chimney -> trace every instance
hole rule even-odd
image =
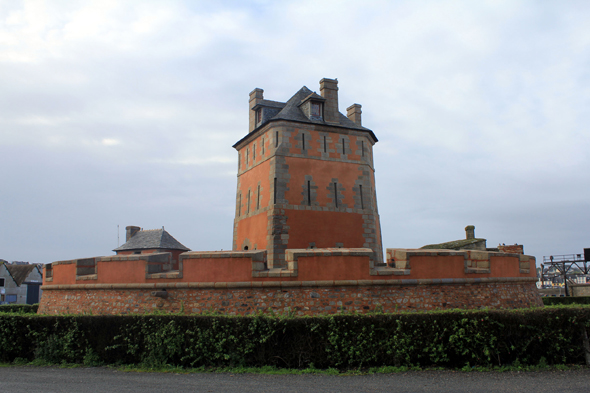
[[[465,227],[466,235],[466,239],[475,239],[475,233],[474,235],[475,227],[476,226],[470,225],[469,225]]]
[[[264,90],[259,88],[255,88],[251,93],[250,91],[249,100],[249,133],[253,131],[256,127],[256,113],[251,109],[255,106],[260,103],[263,99],[263,94]]]
[[[335,124],[339,124],[338,96],[338,89],[337,85],[338,83],[337,79],[331,79],[323,78],[320,82],[320,92],[322,97],[326,99],[324,106],[324,118],[325,122]]]
[[[127,226],[126,229],[126,241],[129,241],[136,233],[140,231],[141,228],[136,226]]]
[[[354,104],[347,108],[347,117],[357,125],[362,127],[361,120],[361,113],[362,113],[360,104]]]

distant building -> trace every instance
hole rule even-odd
[[[39,303],[41,292],[40,288],[43,278],[41,265],[20,262],[16,263],[10,263],[0,259],[0,304],[32,304]]]
[[[462,250],[477,250],[486,251],[486,239],[482,238],[475,238],[475,226],[469,225],[465,227],[466,235],[466,239],[456,240],[438,244],[432,244],[421,247],[423,249],[439,249]]]
[[[140,254],[146,254],[168,252],[172,253],[172,269],[174,270],[178,268],[179,255],[184,252],[190,251],[190,249],[182,244],[178,241],[164,229],[143,230],[139,227],[135,226],[126,226],[126,243],[113,250],[119,255]]]
[[[486,246],[487,240],[483,238],[475,238],[475,226],[471,225],[465,226],[466,235],[465,239],[456,240],[438,244],[432,244],[421,247],[423,249],[439,249],[462,250],[472,250],[491,251],[516,254],[524,254],[524,250],[523,245],[514,244],[514,245],[499,244],[497,248],[487,248]]]

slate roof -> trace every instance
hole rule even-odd
[[[12,277],[15,282],[17,286],[20,286],[26,279],[33,270],[39,267],[35,264],[21,265],[8,264],[4,264],[4,265]]]
[[[179,242],[165,230],[163,229],[145,230],[139,231],[125,243],[119,247],[113,250],[114,251],[134,250],[151,249],[168,249],[185,251],[189,251],[191,250]]]
[[[466,246],[471,244],[475,244],[481,242],[486,242],[486,239],[478,238],[474,238],[470,239],[464,239],[446,242],[445,243],[425,245],[420,249],[450,249],[457,250],[461,249]]]
[[[262,123],[251,132],[238,141],[233,147],[235,147],[255,133],[255,131],[268,123],[272,121],[283,120],[294,121],[303,123],[324,124],[333,126],[335,124],[327,123],[323,120],[317,120],[308,118],[303,112],[299,106],[304,101],[310,96],[320,100],[325,101],[325,99],[305,86],[304,86],[285,103],[267,100],[263,100],[254,107],[253,110],[259,107],[272,108],[276,110],[272,112],[272,117],[264,116]],[[339,124],[337,126],[369,132],[376,142],[377,139],[373,132],[369,129],[358,125],[346,116],[339,112]]]

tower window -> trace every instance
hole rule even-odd
[[[361,206],[361,209],[365,209],[364,208],[363,198],[362,185],[359,185],[359,190]]]
[[[364,157],[364,142],[362,139],[361,144],[361,156]]]
[[[308,181],[307,184],[307,191],[308,206],[311,206],[311,190],[310,181]]]
[[[332,183],[334,184],[334,195],[335,207],[338,208],[338,199],[337,188],[337,184],[336,182]]]
[[[279,137],[279,133],[280,132],[276,131],[275,136],[275,147],[278,147]]]
[[[241,216],[242,200],[242,196],[240,192],[238,200],[238,216]]]
[[[257,200],[257,210],[261,209],[260,208],[260,185],[258,185]]]
[[[345,139],[342,139],[342,154],[346,154],[345,149]]]
[[[256,144],[253,144],[253,163],[255,162],[256,158]]]
[[[305,150],[305,135],[304,133],[300,134],[302,135],[302,150]]]
[[[246,168],[248,167],[249,163],[248,164],[249,158],[249,149],[246,149],[246,160],[245,164]]]
[[[328,152],[327,151],[327,147],[326,136],[323,137],[324,147],[324,153]]]
[[[262,154],[264,157],[265,152],[264,137],[262,137],[261,142],[261,146]]]
[[[248,190],[247,199],[247,214],[251,213],[250,212],[251,192],[252,191]]]
[[[277,202],[277,179],[275,176],[274,181],[273,199],[273,203],[276,204]]]
[[[311,104],[311,116],[313,117],[320,118],[322,117],[321,110],[321,103],[313,102]]]

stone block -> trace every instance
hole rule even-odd
[[[471,251],[467,251],[468,257],[471,260],[489,260],[489,252],[483,251],[475,251],[469,250]]]

